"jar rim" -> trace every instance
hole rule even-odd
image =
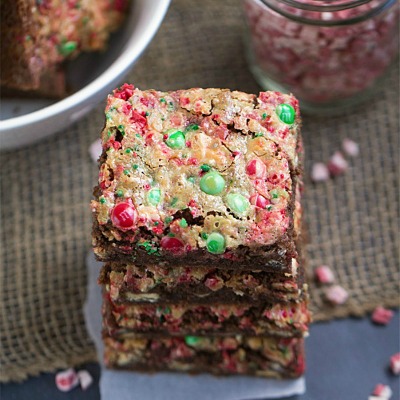
[[[340,26],[353,24],[367,20],[385,11],[395,4],[397,0],[380,0],[376,6],[368,9],[365,12],[347,19],[335,19],[313,18],[296,14],[285,9],[281,6],[287,6],[295,10],[300,10],[318,13],[322,15],[325,13],[330,13],[357,8],[366,4],[375,2],[372,0],[310,0],[307,2],[299,0],[259,0],[259,2],[281,15],[294,21],[309,25],[328,26]]]

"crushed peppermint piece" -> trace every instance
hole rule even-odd
[[[89,148],[89,153],[92,160],[96,163],[101,155],[102,151],[102,144],[100,139],[98,139],[92,143]]]
[[[344,152],[349,156],[351,157],[355,157],[359,155],[359,145],[355,142],[350,139],[346,138],[345,138],[342,143],[342,147]]]
[[[313,164],[311,174],[311,178],[313,182],[320,182],[327,181],[329,178],[329,172],[328,168],[324,163],[318,162]]]
[[[371,316],[371,320],[375,323],[377,324],[386,325],[390,322],[393,317],[394,314],[392,310],[387,309],[381,306],[377,306],[379,307],[376,307]]]
[[[334,285],[326,289],[325,293],[327,298],[329,302],[335,305],[339,305],[343,304],[347,301],[348,297],[349,296],[347,291],[342,287],[338,285]]]
[[[324,284],[328,284],[333,283],[335,279],[332,271],[329,267],[325,265],[321,265],[314,270],[315,277],[317,281]]]
[[[400,352],[398,352],[391,356],[390,361],[390,368],[393,374],[398,375],[400,375]]]
[[[378,397],[379,399],[386,400],[390,399],[392,396],[392,391],[388,385],[381,384],[377,384],[374,389],[373,394],[372,392],[373,395]]]
[[[337,176],[343,174],[348,168],[348,163],[341,152],[340,151],[336,151],[332,156],[329,161],[328,165],[328,169],[331,175],[333,176]]]
[[[81,370],[77,373],[79,380],[80,385],[82,389],[82,390],[86,390],[93,382],[93,379],[90,373],[86,370]]]
[[[79,385],[79,381],[78,376],[73,368],[68,369],[57,373],[55,377],[55,382],[58,389],[63,392],[68,392]]]

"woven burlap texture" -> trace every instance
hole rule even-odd
[[[1,320],[1,381],[22,380],[27,376],[96,360],[95,352],[84,325],[82,306],[85,298],[86,278],[85,257],[90,248],[91,217],[89,207],[92,188],[96,182],[97,166],[90,160],[88,147],[98,136],[104,122],[103,103],[83,120],[49,139],[29,147],[1,154],[1,258],[2,262],[0,296]],[[309,235],[309,269],[321,264],[328,264],[334,269],[337,282],[348,290],[350,297],[346,304],[334,308],[324,301],[324,288],[311,285],[313,311],[316,320],[363,314],[378,305],[397,306],[399,301],[398,238],[398,135],[399,131],[397,74],[394,70],[386,83],[372,100],[356,111],[350,111],[341,117],[320,118],[304,117],[303,133],[305,141],[307,176],[313,161],[327,161],[334,150],[340,149],[342,140],[348,136],[360,144],[361,155],[351,160],[348,172],[335,180],[313,185],[306,176],[305,212]],[[243,24],[239,0],[219,2],[208,0],[174,0],[159,33],[126,79],[141,88],[153,88],[164,90],[193,87],[224,87],[257,93],[260,89],[250,74],[246,65],[241,37]]]

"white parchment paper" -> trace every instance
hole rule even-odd
[[[100,391],[102,400],[248,400],[281,398],[305,393],[305,383],[304,378],[293,380],[275,380],[262,378],[233,376],[217,378],[207,374],[193,376],[185,374],[164,373],[150,374],[107,370],[101,365]],[[95,344],[100,361],[102,360],[103,348],[101,337],[101,290],[97,283],[98,275],[102,264],[95,260],[94,256],[91,252],[87,257],[88,279],[87,299],[84,308],[84,312],[87,328]]]

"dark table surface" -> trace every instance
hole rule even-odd
[[[323,323],[316,323],[311,326],[310,336],[307,340],[307,357],[308,363],[306,379],[307,385],[307,391],[305,395],[290,398],[294,400],[367,400],[377,382],[389,385],[393,392],[393,400],[400,400],[399,378],[391,374],[388,368],[389,357],[399,351],[400,330],[399,319],[399,312],[396,310],[395,316],[388,326],[379,326],[372,324],[369,318],[339,320]],[[90,371],[96,382],[84,393],[79,387],[68,393],[58,392],[54,382],[54,374],[43,374],[39,377],[31,378],[22,383],[1,384],[1,399],[6,400],[28,399],[33,400],[73,400],[92,400],[100,398],[98,384],[100,369],[97,363],[81,366]],[[168,394],[161,393],[163,400],[169,399]]]

